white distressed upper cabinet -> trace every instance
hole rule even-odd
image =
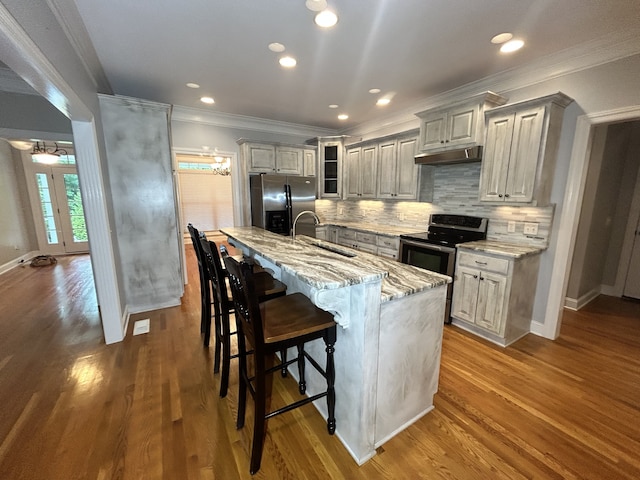
[[[561,92],[550,96],[496,108],[486,112],[486,133],[484,157],[482,162],[479,197],[481,201],[490,202],[525,203],[540,205],[548,205],[556,161],[557,151],[564,108],[573,101]]]
[[[375,198],[376,194],[377,154],[377,145],[369,145],[358,147],[349,147],[345,149],[346,178],[345,176],[346,187],[345,190],[346,194],[346,198]]]
[[[417,191],[419,171],[414,159],[416,154],[417,136],[405,138],[393,139],[378,144],[378,173],[377,198],[409,199],[414,200],[417,196]]]
[[[328,138],[318,138],[319,165],[318,178],[318,189],[320,198],[340,198],[342,194],[343,183],[342,179],[343,141],[334,137]]]
[[[539,265],[539,255],[531,255],[518,258],[466,251],[460,248],[457,256],[453,288],[452,309],[453,323],[502,346],[512,343],[529,332],[535,294],[535,289],[531,287],[536,285]]]
[[[484,137],[484,113],[485,109],[505,104],[506,99],[492,92],[485,92],[462,102],[442,108],[427,110],[417,114],[420,119],[420,126],[419,147],[421,152],[434,153],[451,149],[470,147],[480,144]]]
[[[311,176],[315,177],[317,173],[316,153],[315,149],[303,149],[303,176]]]
[[[305,149],[301,147],[260,143],[243,143],[245,151],[244,156],[247,163],[247,171],[250,173],[273,173],[285,175],[303,175],[303,162]]]

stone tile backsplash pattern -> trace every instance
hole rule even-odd
[[[339,223],[356,222],[374,223],[388,225],[426,228],[430,215],[436,213],[464,214],[489,218],[487,239],[541,247],[548,245],[554,210],[553,206],[540,207],[522,206],[498,206],[483,204],[478,201],[480,163],[465,164],[430,167],[421,166],[421,182],[420,201],[358,200],[330,200],[324,199],[316,201],[316,212],[323,222],[335,222]],[[523,232],[524,222],[538,223],[538,234],[534,236],[525,236]],[[516,221],[516,231],[512,233],[507,232],[508,221]]]

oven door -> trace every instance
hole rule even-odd
[[[400,239],[400,261],[405,264],[411,265],[453,277],[455,262],[455,248],[406,239]]]

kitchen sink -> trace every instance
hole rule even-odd
[[[319,248],[341,255],[345,257],[350,257],[348,258],[356,257],[356,254],[334,247],[328,245],[317,243],[313,243],[311,244]]]

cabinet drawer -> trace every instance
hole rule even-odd
[[[397,251],[399,248],[399,237],[394,237],[378,235],[377,238],[377,245],[384,248],[388,249],[392,249]]]
[[[378,255],[382,257],[389,258],[394,260],[398,260],[398,250],[396,249],[391,249],[383,247],[378,247],[377,252]]]
[[[358,242],[363,243],[374,245],[376,244],[376,235],[374,234],[363,232],[358,232],[360,231],[356,232],[355,233],[355,237]]]
[[[340,229],[338,234],[340,240],[351,240],[355,241],[356,239],[356,231],[345,228],[342,228],[344,229]]]
[[[483,255],[464,252],[459,252],[458,257],[458,261],[459,265],[507,275],[508,274],[509,264],[509,260],[500,258],[491,257]]]

